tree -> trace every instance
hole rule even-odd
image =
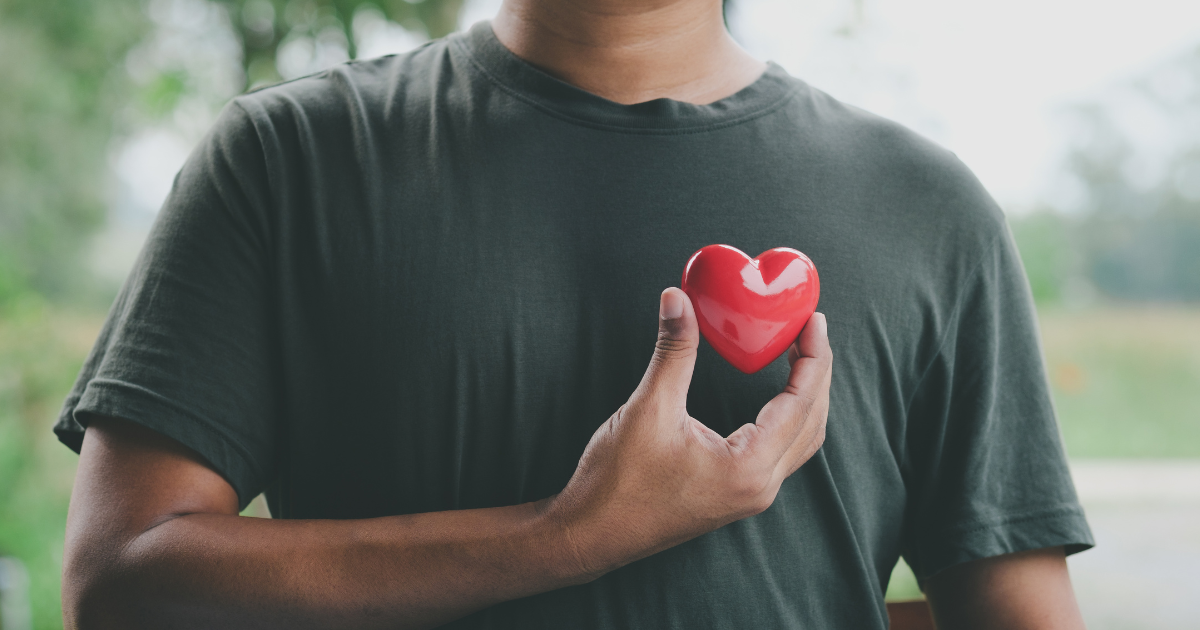
[[[276,53],[291,38],[308,37],[316,41],[330,41],[343,47],[349,59],[357,58],[353,22],[356,12],[366,9],[379,9],[388,19],[433,38],[441,37],[455,30],[463,0],[382,0],[378,3],[362,0],[217,0],[228,8],[231,20],[242,42],[243,62],[248,86],[276,81],[280,79],[276,66]]]
[[[1200,301],[1200,47],[1118,87],[1103,104],[1093,104],[1079,109],[1080,134],[1068,160],[1069,169],[1085,191],[1080,234],[1088,277],[1102,293],[1121,300]]]
[[[1012,219],[1012,225],[1036,298],[1043,304],[1090,293],[1077,290],[1085,285],[1107,298],[1123,301],[1200,302],[1200,47],[1114,87],[1094,101],[1077,106],[1069,113],[1075,132],[1064,164],[1065,176],[1074,181],[1082,193],[1076,207],[1053,211],[1048,209]]]
[[[103,219],[105,208],[106,155],[115,111],[123,104],[128,85],[119,69],[126,51],[144,35],[146,24],[137,0],[111,0],[101,3],[84,0],[0,0],[0,105],[0,305],[31,287],[57,297],[79,288],[77,263],[87,237]]]
[[[188,86],[189,77],[175,68],[146,81],[132,81],[126,69],[127,55],[154,31],[146,9],[151,4],[170,4],[172,0],[0,0],[0,92],[0,306],[31,291],[56,299],[76,296],[90,286],[82,264],[90,237],[103,223],[111,194],[108,156],[120,113],[133,108],[150,117],[169,115]],[[211,0],[228,11],[228,22],[240,42],[246,87],[280,80],[274,63],[279,46],[297,37],[337,38],[351,59],[356,55],[353,27],[355,13],[370,10],[430,37],[440,37],[455,29],[463,0],[380,0],[379,6],[362,0]]]

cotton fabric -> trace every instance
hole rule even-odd
[[[901,126],[840,102],[772,65],[756,82],[731,97],[703,106],[661,99],[626,107],[559,82],[509,53],[485,23],[407,54],[357,62],[235,98],[184,167],[54,429],[76,451],[91,418],[114,415],[151,428],[195,450],[235,488],[243,506],[264,491],[275,518],[345,519],[518,504],[551,496],[566,485],[590,436],[634,391],[654,349],[659,292],[679,282],[684,263],[701,246],[725,242],[753,255],[779,245],[799,249],[816,262],[834,359],[826,444],[781,489],[772,508],[578,586],[492,606],[447,628],[886,628],[883,591],[901,553],[922,580],[957,562],[1059,544],[1072,553],[1093,544],[1067,469],[1046,381],[1029,290],[1002,212],[956,156]],[[690,414],[725,436],[754,417],[787,381],[784,357],[754,375],[738,373],[704,343],[687,402]]]

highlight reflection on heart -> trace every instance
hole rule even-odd
[[[744,373],[756,373],[788,349],[815,310],[819,297],[819,280],[815,266],[809,258],[797,250],[782,247],[769,250],[752,259],[737,248],[720,244],[703,247],[689,259],[683,274],[682,288],[692,300],[699,322],[700,331],[721,356]]]

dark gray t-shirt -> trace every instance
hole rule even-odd
[[[975,178],[953,155],[898,125],[841,103],[772,66],[755,84],[704,107],[663,99],[626,107],[578,90],[536,70],[506,51],[486,24],[404,55],[344,64],[326,72],[236,98],[183,169],[54,430],[77,450],[90,416],[111,414],[145,425],[193,448],[233,485],[244,505],[264,490],[275,517],[341,519],[518,504],[561,491],[592,433],[634,391],[654,348],[659,292],[678,283],[685,260],[701,246],[725,242],[753,255],[779,245],[803,250],[817,265],[835,360],[827,438],[817,455],[785,482],[771,509],[581,585],[494,606],[450,625],[456,628],[884,628],[886,581],[901,552],[921,579],[959,562],[1026,549],[1063,545],[1072,553],[1093,543],[1068,474],[1042,365],[1029,292],[1003,216]],[[690,413],[724,435],[750,421],[786,381],[783,358],[753,376],[740,373],[703,345],[688,400]]]

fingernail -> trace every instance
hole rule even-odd
[[[815,313],[820,316],[818,320],[818,330],[821,335],[827,336],[827,323],[826,318],[823,313]]]
[[[664,320],[676,319],[682,316],[684,306],[682,297],[675,291],[666,290],[662,295],[660,302],[660,317]]]

